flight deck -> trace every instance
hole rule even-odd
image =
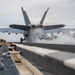
[[[46,75],[48,74],[49,75],[75,75],[75,46],[73,45],[57,45],[53,44],[55,45],[51,44],[41,44],[37,43],[39,44],[35,43],[22,43],[24,44],[16,43],[12,43],[17,46],[16,49],[17,50],[23,51],[22,52],[22,56],[25,58],[35,66]]]
[[[0,75],[45,75],[34,66],[29,62],[21,56],[20,51],[15,51],[15,46],[11,46],[11,43],[9,43],[5,42],[4,41],[5,40],[1,40],[3,41],[1,44],[0,42]],[[9,44],[10,44],[10,45],[9,46]]]

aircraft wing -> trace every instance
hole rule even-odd
[[[16,33],[22,34],[25,32],[22,30],[10,28],[0,28],[0,32],[7,33],[15,33],[18,34]]]
[[[49,29],[51,30],[47,29],[49,30],[44,30],[44,33],[57,33],[64,32],[68,32],[75,31],[75,28],[71,29],[73,28],[59,28],[55,29]]]

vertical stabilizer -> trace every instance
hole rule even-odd
[[[23,14],[24,20],[26,24],[27,25],[31,24],[31,23],[26,12],[26,11],[23,10],[23,7],[21,7],[22,12]]]
[[[49,9],[49,7],[45,12],[40,22],[41,26],[43,24],[44,20]]]

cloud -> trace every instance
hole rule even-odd
[[[2,24],[7,26],[12,23],[17,23],[17,22],[21,24],[22,22],[22,24],[24,23],[21,10],[20,8],[22,5],[27,12],[33,24],[34,23],[38,23],[40,20],[44,12],[47,8],[48,7],[50,7],[50,9],[48,13],[44,23],[47,24],[49,23],[50,24],[53,18],[54,21],[51,23],[55,22],[53,23],[57,23],[59,22],[60,24],[61,20],[64,24],[66,20],[67,21],[66,25],[70,24],[67,22],[73,22],[70,20],[74,20],[75,18],[74,14],[75,12],[74,8],[75,6],[75,1],[73,0],[60,0],[62,1],[58,0],[51,0],[53,1],[49,0],[37,0],[39,1],[31,0],[32,1],[28,0],[20,0],[22,1],[18,0],[14,0],[12,1],[8,0],[4,1],[5,0],[0,0],[0,10],[1,8],[0,13],[0,21],[1,19],[4,24]]]

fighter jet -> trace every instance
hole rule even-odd
[[[20,41],[21,43],[26,40],[27,42],[32,42],[32,39],[34,40],[37,37],[33,36],[35,32],[37,31],[36,35],[39,36],[38,34],[40,34],[39,30],[42,30],[42,34],[51,33],[51,34],[55,32],[59,33],[58,32],[62,32],[61,28],[65,26],[64,24],[57,24],[57,25],[43,25],[44,20],[49,9],[48,7],[47,10],[44,13],[43,17],[42,18],[41,21],[39,22],[39,24],[32,24],[25,10],[23,9],[23,7],[21,7],[21,9],[23,14],[24,20],[25,21],[25,25],[19,25],[18,24],[16,25],[16,24],[11,24],[11,25],[9,25],[9,28],[0,28],[0,32],[3,32],[4,33],[4,32],[7,32],[9,35],[10,33],[15,33],[17,34],[20,33],[24,35],[24,39],[23,38],[20,38]],[[38,29],[40,29],[38,30]],[[33,38],[31,39],[31,38]],[[59,31],[60,30],[60,31]],[[33,37],[32,36],[33,36]]]

